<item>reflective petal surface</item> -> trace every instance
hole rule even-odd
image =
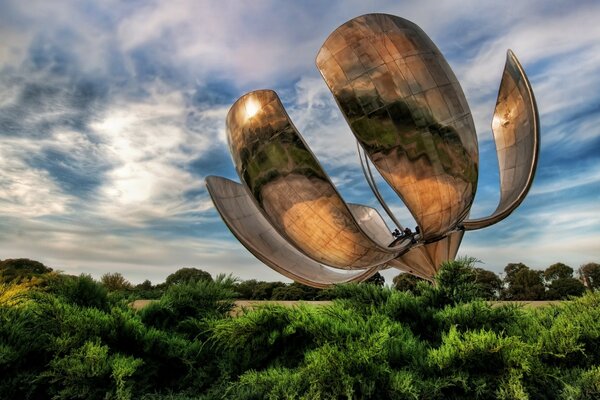
[[[478,170],[477,139],[470,111],[459,83],[443,56],[426,34],[415,24],[399,17],[382,14],[368,14],[348,21],[333,32],[325,42],[318,54],[316,63],[356,137],[380,173],[407,205],[420,227],[424,240],[435,240],[456,227],[467,215],[475,194]]]
[[[256,206],[253,200],[244,187],[240,184],[224,178],[211,176],[206,179],[207,188],[218,212],[231,231],[242,244],[256,257],[274,270],[295,281],[315,287],[325,287],[331,284],[366,280],[378,271],[377,267],[363,270],[345,271],[331,269],[309,258],[289,244],[273,227]]]
[[[268,89],[245,94],[233,105],[227,117],[227,131],[230,148],[240,178],[247,186],[257,206],[277,231],[299,250],[316,261],[339,268],[350,269],[361,269],[380,265],[393,258],[410,245],[410,240],[395,249],[370,238],[361,228],[316,159],[291,122],[276,93]],[[388,229],[373,235],[377,238],[388,235],[391,243],[393,238]]]
[[[450,233],[442,239],[431,243],[420,244],[412,248],[387,264],[401,270],[421,277],[429,280],[433,280],[443,262],[455,259],[457,253],[464,234],[464,230],[458,230]]]
[[[464,221],[464,228],[468,230],[479,229],[493,224],[505,218],[523,201],[531,186],[535,173],[539,150],[539,118],[534,95],[531,86],[523,69],[513,52],[509,50],[500,87],[492,124],[492,128],[498,157],[501,193],[499,205],[492,215],[484,218]]]

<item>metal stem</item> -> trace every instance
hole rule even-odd
[[[396,218],[391,211],[383,199],[378,189],[373,176],[366,153],[357,140],[357,149],[362,170],[365,177],[370,188],[381,205],[392,221],[397,227],[401,232],[404,228],[403,227]],[[362,159],[364,154],[364,160]]]

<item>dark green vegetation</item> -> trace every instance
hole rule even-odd
[[[232,317],[229,313],[242,284],[222,275],[213,279],[197,272],[181,275],[193,277],[158,288],[146,283],[134,286],[111,274],[98,283],[88,276],[72,277],[49,271],[0,285],[0,399],[28,399],[295,399],[600,399],[600,292],[589,291],[582,296],[556,306],[533,309],[512,305],[492,306],[478,299],[490,294],[490,283],[467,259],[446,264],[438,276],[435,286],[419,281],[408,292],[368,284],[344,285],[319,293],[335,299],[331,305],[320,307],[302,305],[292,308],[270,305]],[[136,313],[128,305],[130,294],[144,291],[158,292],[158,301]],[[545,279],[569,279],[569,270],[556,266]],[[277,293],[282,286],[264,289]],[[303,287],[288,285],[298,292]]]
[[[510,263],[504,269],[504,281],[494,273],[481,268],[470,267],[461,275],[465,279],[478,283],[482,291],[480,294],[481,298],[490,300],[525,301],[554,300],[564,300],[574,296],[581,296],[587,288],[594,291],[600,289],[600,264],[592,263],[584,264],[578,271],[579,279],[574,278],[574,269],[562,263],[553,264],[545,270],[533,270],[521,263]],[[398,290],[406,290],[414,293],[417,285],[423,279],[407,274],[401,274],[394,278],[393,285]],[[474,260],[468,260],[473,264]]]

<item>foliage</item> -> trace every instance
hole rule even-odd
[[[480,268],[474,268],[475,274],[475,282],[481,285],[482,293],[483,298],[490,300],[498,299],[499,296],[502,290],[502,280],[494,272]]]
[[[453,304],[471,301],[485,296],[483,285],[477,282],[477,272],[473,265],[478,261],[473,258],[464,257],[455,261],[448,261],[444,262],[435,278],[435,282],[438,289],[436,295],[438,296],[440,304]]]
[[[277,288],[282,288],[286,286],[286,284],[279,282],[268,282],[252,280],[248,280],[238,283],[235,287],[235,291],[239,294],[239,298],[243,299],[252,300],[265,300],[272,299],[273,293]]]
[[[92,307],[103,310],[109,309],[108,293],[105,287],[101,284],[97,282],[89,275],[82,274],[77,277],[64,275],[57,278],[50,283],[50,291],[56,294],[67,302],[83,307]]]
[[[556,300],[567,299],[573,296],[579,296],[584,292],[585,288],[584,284],[580,280],[573,278],[573,268],[570,267],[562,263],[556,263],[548,267],[544,272],[544,277],[547,283],[547,290],[544,297],[549,300]]]
[[[600,264],[596,263],[588,263],[581,266],[578,272],[581,279],[584,283],[587,288],[591,290],[600,290]]]
[[[45,287],[28,282],[0,286],[0,398],[53,399],[408,399],[600,399],[600,293],[588,291],[583,296],[560,304],[534,309],[511,304],[501,306],[477,299],[486,292],[471,258],[444,264],[434,285],[420,281],[411,292],[368,284],[349,284],[302,295],[326,294],[336,299],[329,305],[317,307],[303,303],[292,308],[269,304],[231,316],[233,301],[241,284],[226,276],[169,285],[157,301],[137,312],[107,294],[104,286],[85,275],[78,277],[54,276]],[[276,286],[274,295],[287,296],[306,289],[300,284]],[[557,277],[551,284],[574,278]],[[148,281],[143,290],[155,289]]]
[[[550,265],[544,272],[544,276],[545,280],[551,282],[558,279],[565,279],[573,277],[573,268],[561,262]]]
[[[515,264],[511,263],[505,267],[505,271],[506,275],[505,279],[505,283],[507,287],[503,292],[502,297],[506,300],[543,300],[545,297],[545,293],[546,289],[543,280],[543,272],[541,271],[532,270],[524,264],[520,263]]]
[[[293,283],[282,286],[275,287],[272,292],[271,299],[274,300],[326,300],[330,298],[328,291],[308,286],[294,281]]]
[[[573,296],[580,296],[585,291],[585,287],[583,283],[579,280],[571,277],[572,278],[562,278],[556,279],[548,286],[548,290],[546,293],[546,298],[550,300],[562,300],[567,299]]]
[[[203,280],[208,281],[213,281],[212,276],[207,272],[200,269],[194,268],[182,268],[166,277],[166,286],[170,286],[176,284],[180,284],[201,281]]]
[[[108,273],[104,274],[101,278],[101,282],[108,291],[123,291],[132,289],[132,284],[127,280],[124,277],[121,273],[115,272],[117,273]]]
[[[143,299],[147,300],[152,299],[159,299],[163,295],[165,285],[164,284],[153,286],[150,280],[146,280],[140,284],[133,286],[129,291],[131,300],[136,299]]]
[[[203,319],[222,318],[234,308],[232,299],[235,294],[232,289],[234,281],[230,277],[220,276],[215,281],[201,280],[170,286],[158,302],[153,303],[141,310],[141,320],[147,325],[158,329],[175,331],[193,336],[197,334],[196,328],[203,326]]]
[[[10,282],[18,283],[22,281],[26,281],[36,277],[39,277],[44,274],[52,272],[52,269],[39,262],[25,258],[18,259],[6,259],[0,261],[0,283],[12,283]]]
[[[416,293],[417,283],[425,280],[414,275],[407,273],[402,273],[393,278],[393,287],[397,290],[403,291],[407,291],[412,293]]]

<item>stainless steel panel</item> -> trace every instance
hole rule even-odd
[[[237,171],[242,181],[246,184],[258,207],[279,233],[298,249],[311,258],[321,263],[344,269],[361,269],[380,265],[393,258],[410,245],[409,240],[394,248],[370,238],[361,228],[324,171],[290,120],[276,93],[269,90],[261,90],[246,94],[236,101],[227,115],[227,134]],[[388,234],[390,244],[393,237],[388,231],[375,234],[375,238]]]
[[[420,244],[413,247],[408,251],[395,259],[388,262],[388,265],[417,276],[432,281],[437,270],[436,269],[424,248],[422,244]]]
[[[249,194],[241,184],[219,177],[211,176],[206,179],[207,188],[218,212],[231,231],[242,244],[256,257],[274,270],[295,281],[315,287],[325,287],[332,284],[359,281],[367,279],[378,271],[380,267],[351,271],[336,270],[327,267],[309,258],[289,244],[272,226],[257,208]]]
[[[492,126],[498,157],[500,177],[500,201],[496,210],[488,217],[464,221],[463,225],[466,230],[480,229],[492,225],[507,217],[523,201],[531,186],[535,173],[538,159],[540,135],[539,128],[539,119],[536,102],[531,86],[523,69],[513,52],[508,50],[506,63],[498,95]]]
[[[426,243],[423,247],[429,258],[435,272],[439,271],[440,267],[443,262],[455,259],[460,243],[464,234],[464,230],[458,230],[449,233],[447,236],[440,240],[432,243]]]
[[[402,18],[383,14],[368,14],[349,21],[335,30],[325,42],[316,58],[316,64],[334,95],[354,134],[380,173],[403,200],[419,225],[424,241],[434,241],[456,227],[467,215],[475,194],[478,170],[477,140],[469,108],[455,76],[438,49],[418,26]]]
[[[348,206],[354,218],[362,229],[371,239],[375,241],[381,246],[389,246],[391,242],[389,238],[393,238],[392,234],[384,220],[376,209],[362,205],[349,203]]]

